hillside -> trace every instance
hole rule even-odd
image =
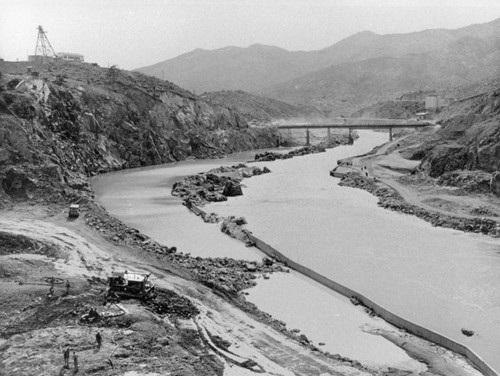
[[[373,118],[396,119],[408,119],[414,117],[416,113],[425,111],[425,105],[424,101],[413,101],[393,100],[391,101],[385,101],[376,103],[376,104],[358,111],[357,111],[350,115],[355,118]]]
[[[487,78],[494,74],[491,70],[498,58],[498,41],[500,37],[500,19],[489,23],[470,26],[454,30],[437,29],[405,34],[381,35],[370,32],[358,33],[322,50],[290,52],[273,46],[253,45],[247,48],[229,47],[213,50],[197,50],[151,66],[139,68],[138,71],[158,77],[164,77],[182,86],[198,91],[234,90],[239,89],[293,103],[312,104],[328,111],[350,112],[382,99],[377,96],[383,94],[387,100],[407,90],[439,89],[464,84],[474,80]],[[397,85],[392,83],[406,77],[410,77]],[[366,79],[368,74],[380,79]],[[393,65],[395,72],[391,73]]]
[[[297,118],[323,117],[323,113],[314,107],[301,105],[293,105],[274,99],[257,96],[240,90],[234,91],[226,91],[202,93],[201,97],[208,102],[221,107],[226,107],[237,112],[242,115],[245,120],[252,123],[257,124],[267,123],[274,120]]]
[[[268,96],[292,103],[299,103],[317,106],[323,110],[338,113],[348,113],[367,106],[378,101],[388,100],[413,90],[436,90],[460,86],[497,75],[499,71],[500,51],[497,47],[500,39],[482,40],[478,38],[465,38],[451,44],[447,49],[421,54],[408,54],[401,57],[382,57],[359,62],[332,66],[280,85],[275,86],[265,91]]]
[[[317,63],[312,56],[305,52],[291,52],[277,47],[256,44],[246,48],[236,47],[226,47],[215,50],[207,50],[199,49],[153,65],[136,69],[136,71],[159,78],[163,77],[181,86],[197,92],[227,90],[243,90],[256,93],[264,87],[274,83],[283,82],[302,75],[316,69]]]
[[[500,183],[499,179],[500,161],[498,150],[500,150],[500,132],[498,125],[500,118],[500,89],[481,96],[453,104],[440,114],[442,129],[437,132],[437,137],[423,144],[415,150],[416,154],[424,155],[420,168],[431,176],[441,178],[444,184],[459,184],[459,179],[465,179],[468,174],[471,181],[475,180],[475,175],[480,171],[488,175],[479,174],[484,181],[486,191],[491,191],[500,196]]]
[[[15,63],[1,62],[2,76],[0,98],[1,140],[0,147],[0,197],[5,198],[4,203],[19,198],[47,198],[46,191],[59,195],[61,184],[67,185],[67,195],[79,195],[81,190],[88,191],[87,177],[102,172],[182,160],[188,157],[202,158],[220,156],[226,153],[276,145],[275,135],[271,129],[251,129],[242,115],[233,110],[210,104],[176,85],[137,73],[101,68],[93,65],[56,62],[39,67],[39,78],[27,74],[27,63]]]

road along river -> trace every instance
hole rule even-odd
[[[328,175],[338,159],[362,153],[387,140],[387,134],[360,131],[361,137],[354,145],[335,148],[323,153],[275,162],[257,163],[271,169],[272,173],[245,179],[244,195],[225,202],[208,205],[205,209],[223,215],[244,216],[248,222],[247,227],[257,236],[295,261],[361,293],[388,309],[403,317],[451,338],[468,346],[496,369],[500,369],[500,249],[498,240],[441,228],[436,228],[417,218],[381,209],[376,205],[377,199],[364,191],[337,186],[338,180]],[[260,259],[263,254],[252,248],[248,248],[220,233],[217,226],[206,224],[192,214],[170,195],[171,185],[180,177],[250,158],[241,154],[229,160],[193,161],[157,167],[107,174],[95,179],[93,185],[99,201],[114,215],[164,244],[196,256],[212,257],[223,256],[246,259]],[[461,332],[461,327],[476,331],[473,337],[465,337]],[[380,359],[380,354],[365,357],[370,363]],[[395,357],[401,356],[398,362],[406,362],[401,354],[390,352]],[[356,357],[352,352],[343,353],[339,350],[340,355]]]

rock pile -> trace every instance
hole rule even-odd
[[[278,159],[287,159],[292,158],[298,156],[303,156],[309,154],[313,154],[323,152],[327,151],[326,150],[325,146],[321,145],[315,145],[311,146],[308,146],[293,150],[287,153],[266,152],[255,155],[254,160],[259,162],[266,161],[274,161]]]
[[[156,289],[156,296],[152,299],[146,301],[146,305],[153,309],[157,314],[166,314],[172,317],[176,317],[184,319],[189,319],[194,317],[200,313],[197,307],[188,299],[170,290],[162,289]]]
[[[213,202],[226,201],[228,197],[243,195],[241,179],[270,172],[265,166],[263,169],[254,166],[249,167],[244,164],[238,165],[229,167],[223,166],[195,175],[190,176],[179,182],[174,183],[171,195],[181,197],[188,206],[193,204],[200,206],[208,202]]]
[[[253,241],[249,238],[250,231],[243,228],[243,225],[248,224],[244,217],[237,218],[232,216],[223,219],[220,229],[222,232],[244,243],[248,246],[252,246],[254,245]]]

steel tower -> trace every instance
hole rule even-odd
[[[40,56],[57,57],[57,56],[48,39],[46,33],[43,29],[42,26],[38,26],[38,34],[35,52],[34,56]]]

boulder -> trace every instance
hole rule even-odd
[[[464,334],[464,335],[469,337],[474,335],[475,334],[474,331],[463,328],[461,330],[462,334]]]
[[[8,169],[2,182],[3,189],[9,196],[17,198],[21,198],[25,199],[30,197],[30,190],[35,188],[35,183],[29,178],[25,172],[19,169],[13,167]]]
[[[222,195],[229,197],[243,195],[241,184],[231,180],[230,180],[226,182],[226,183],[223,190]]]
[[[258,271],[256,270],[258,269],[256,264],[252,263],[246,263],[245,266],[247,271],[252,272]]]

